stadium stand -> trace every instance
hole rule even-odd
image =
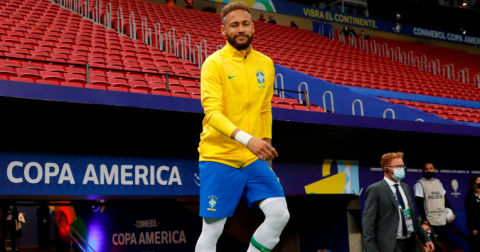
[[[478,87],[480,79],[479,80],[480,68],[480,55],[466,53],[462,51],[448,48],[442,48],[441,50],[437,47],[409,42],[398,41],[394,40],[376,37],[372,37],[378,44],[382,46],[382,51],[384,47],[394,54],[393,56],[395,60],[399,61],[403,55],[406,59],[407,64],[413,65],[422,70],[430,72],[446,78],[453,79],[463,83],[472,84]],[[398,56],[399,52],[402,56]]]
[[[101,89],[192,98],[200,98],[199,79],[201,62],[210,54],[216,51],[225,41],[218,31],[218,25],[221,21],[218,14],[177,8],[135,0],[116,0],[91,2],[101,6],[97,12],[97,7],[81,5],[71,6],[74,2],[58,1],[61,6],[68,7],[93,19],[92,21],[46,0],[36,1],[12,1],[0,8],[0,53],[5,59],[0,61],[0,78],[9,80]],[[478,88],[432,73],[427,73],[415,67],[393,61],[388,58],[373,54],[361,46],[361,40],[353,47],[337,41],[306,30],[255,22],[256,36],[252,46],[273,59],[276,63],[335,84],[408,93],[476,101],[479,95]],[[272,102],[273,107],[308,110],[306,106],[295,99],[283,99],[276,94]],[[59,62],[67,65],[38,63],[34,60]],[[88,63],[91,69],[88,81],[84,65]],[[381,50],[381,39],[377,38],[378,42],[373,48]],[[310,111],[324,111],[312,104]],[[167,77],[169,83],[167,92]]]
[[[12,1],[1,8],[0,23],[0,54],[4,59],[0,59],[0,79],[77,87],[162,95],[200,99],[199,79],[200,75],[200,68],[187,59],[186,53],[182,51],[183,59],[179,59],[174,49],[181,50],[187,46],[179,47],[175,45],[180,42],[175,40],[175,36],[185,36],[186,32],[178,26],[170,27],[168,20],[173,20],[172,25],[183,23],[174,17],[191,16],[189,12],[197,13],[196,18],[204,19],[206,23],[217,26],[216,22],[209,22],[215,15],[202,13],[198,11],[178,9],[176,8],[163,10],[164,6],[135,1],[123,1],[117,4],[103,2],[104,10],[111,5],[131,11],[139,16],[149,13],[160,13],[165,14],[162,24],[165,29],[173,28],[173,40],[165,40],[161,47],[167,49],[163,51],[154,46],[146,45],[156,41],[143,41],[142,29],[135,29],[140,41],[119,34],[115,31],[104,27],[45,0],[41,1]],[[275,95],[273,107],[304,110],[309,110],[308,107],[294,99],[284,99]],[[89,83],[88,85],[85,66],[88,62],[90,69]],[[200,37],[192,35],[192,43],[200,43]],[[322,108],[312,105],[310,110],[323,112]],[[106,20],[109,12],[102,11],[102,20]],[[90,15],[96,16],[96,8],[91,8]],[[205,29],[192,25],[189,30]],[[145,6],[161,11],[146,10]],[[113,23],[118,23],[118,18],[114,17]],[[124,26],[130,35],[128,24]],[[187,53],[190,60],[193,53]],[[207,53],[213,53],[216,49],[212,49]],[[141,6],[135,9],[132,4]],[[168,77],[168,92],[166,85]],[[211,38],[207,33],[206,38]],[[41,61],[56,62],[47,63]],[[167,72],[170,76],[166,77]]]
[[[273,59],[276,63],[310,75],[337,84],[402,92],[468,100],[477,100],[478,92],[475,88],[467,86],[459,86],[459,82],[451,79],[446,79],[432,73],[426,73],[416,68],[395,62],[337,42],[306,30],[255,22],[257,31],[253,45],[257,49]],[[135,17],[140,16],[147,19],[147,24],[154,24],[160,22],[163,31],[173,32],[173,28],[180,38],[182,44],[186,42],[185,34],[189,33],[192,39],[192,45],[199,45],[197,52],[202,50],[201,38],[205,38],[209,46],[208,53],[212,53],[221,45],[225,43],[223,37],[219,36],[218,25],[221,21],[219,16],[215,14],[176,8],[169,8],[163,5],[148,3],[136,0],[124,0],[117,4],[112,2],[112,7],[121,6],[124,20],[130,17],[126,11],[133,12]],[[138,27],[142,27],[142,23],[139,18],[135,19],[136,35],[143,39],[145,31]],[[169,52],[175,52],[177,41],[174,35],[167,44],[173,43],[173,48],[169,47]],[[154,34],[149,41],[156,45],[155,37],[165,41],[167,35],[165,32],[162,37]],[[113,11],[113,26],[118,25],[118,20]],[[129,26],[125,25],[126,34],[130,34]],[[104,1],[102,9],[106,9],[108,3]],[[200,26],[198,20],[202,20]],[[179,49],[176,54],[180,54]]]

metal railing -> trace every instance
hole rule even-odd
[[[91,252],[96,252],[78,232],[74,229],[72,225],[69,224],[67,220],[62,217],[59,217],[57,222],[57,226],[65,231],[70,237],[71,238],[70,243],[70,251],[74,252],[73,247],[72,240],[74,240],[80,249],[85,252],[89,252],[89,250],[88,249],[83,247],[77,239],[78,238],[89,248]],[[65,223],[67,225],[62,225],[61,222]],[[69,232],[67,228],[68,227],[72,232]],[[76,236],[77,238],[74,237]]]
[[[47,61],[31,59],[18,58],[6,56],[0,56],[0,58],[20,60],[23,61],[28,61],[42,63],[51,63],[55,65],[62,65],[75,66],[85,68],[86,78],[86,85],[92,85],[90,82],[90,69],[96,69],[101,70],[118,72],[131,73],[146,74],[154,76],[164,76],[167,78],[165,79],[166,91],[169,92],[170,91],[169,86],[169,82],[168,77],[173,77],[185,79],[200,80],[199,78],[192,77],[188,76],[176,75],[167,73],[144,72],[140,71],[128,70],[108,68],[98,67],[87,64],[68,63],[55,61]]]
[[[299,102],[303,104],[302,93],[304,94],[306,105],[308,108],[309,110],[310,108],[310,103],[309,99],[308,84],[305,82],[301,82],[298,87],[299,97]],[[303,91],[301,91],[301,87],[304,86],[305,86],[305,90]]]
[[[476,87],[480,88],[480,74],[477,74],[474,78],[474,86],[478,86]]]
[[[279,95],[279,97],[285,99],[285,95],[283,89],[284,91],[284,85],[283,76],[282,74],[278,74],[275,76],[274,85],[274,94]],[[277,81],[277,77],[280,77],[281,83],[280,81],[281,87],[281,89],[278,89]],[[283,90],[280,92],[278,92],[278,90]]]
[[[386,119],[386,116],[387,112],[391,112],[392,116],[392,119],[395,119],[395,113],[393,109],[386,109],[383,114],[383,118]]]
[[[360,110],[361,116],[364,116],[363,103],[360,99],[357,99],[353,101],[352,106],[352,115],[356,115],[355,112],[355,104],[358,103],[360,104]]]
[[[469,81],[469,69],[467,68],[463,68],[465,69],[459,70],[458,75],[458,81],[460,82],[467,83],[468,85]]]
[[[323,108],[326,113],[328,111],[326,105],[326,94],[329,94],[331,99],[331,103],[332,113],[335,113],[334,101],[333,94],[331,91],[326,91],[323,95]]]

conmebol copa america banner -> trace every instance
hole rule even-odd
[[[378,30],[412,36],[421,37],[458,43],[474,45],[480,45],[480,38],[467,35],[436,30],[399,23],[391,22],[379,19],[345,13],[338,11],[322,9],[281,0],[241,0],[252,8],[260,10],[307,18],[319,20],[324,22],[339,23],[345,25]],[[208,0],[212,1],[225,3],[234,2],[229,0]],[[324,30],[324,34],[328,35],[329,30]],[[314,28],[314,32],[319,32],[319,30]],[[257,16],[252,18],[256,20]]]
[[[198,195],[201,182],[198,175],[198,160],[190,159],[102,156],[78,155],[37,154],[11,153],[0,153],[0,195],[47,195],[84,196],[92,199],[104,196],[175,196]],[[359,192],[359,184],[358,161],[352,160],[319,159],[318,164],[299,164],[274,162],[273,169],[282,184],[286,194],[354,194]]]

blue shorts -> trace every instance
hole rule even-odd
[[[247,166],[240,169],[231,167],[227,165],[219,163],[207,161],[201,161],[199,165],[200,172],[200,216],[207,218],[223,218],[232,216],[241,198],[245,201],[250,208],[254,202],[274,197],[285,197],[283,190],[276,176],[266,161],[258,160]]]

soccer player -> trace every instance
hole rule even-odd
[[[290,218],[283,190],[276,176],[268,163],[278,156],[277,151],[271,146],[272,126],[271,101],[273,94],[273,86],[275,71],[272,60],[268,57],[254,50],[251,46],[254,30],[249,7],[241,2],[235,2],[224,6],[221,16],[223,23],[221,27],[222,35],[227,38],[226,46],[206,59],[203,66],[201,76],[201,100],[205,115],[199,148],[200,158],[200,215],[203,219],[203,228],[195,249],[196,252],[215,252],[217,241],[223,231],[227,216],[230,218],[242,197],[249,207],[259,205],[266,218],[253,235],[247,252],[271,251],[279,241],[279,236]]]

